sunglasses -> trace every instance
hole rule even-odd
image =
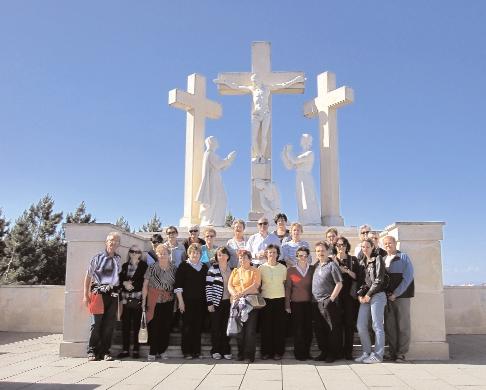
[[[259,222],[258,225],[268,225],[268,222]]]
[[[200,230],[189,230],[190,233],[195,233],[199,231]]]
[[[166,233],[167,235],[176,234],[176,231],[167,231]]]
[[[372,231],[364,231],[360,232],[360,234],[367,234],[371,232]]]
[[[138,250],[133,250],[131,249],[127,252],[134,254],[141,254],[142,252]]]

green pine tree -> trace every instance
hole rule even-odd
[[[6,269],[8,263],[6,245],[6,240],[8,237],[9,232],[8,229],[10,222],[5,219],[2,208],[0,208],[0,279]]]
[[[162,231],[162,224],[156,213],[154,213],[154,214],[147,224],[144,224],[140,229],[140,231],[147,232],[158,232]]]
[[[235,219],[235,217],[229,212],[225,219],[225,226],[228,227],[232,227],[233,222]]]
[[[66,216],[66,223],[92,223],[96,222],[96,218],[92,218],[92,215],[86,212],[86,206],[84,201],[82,201],[75,211],[73,212],[75,213],[68,213]]]
[[[115,223],[115,225],[121,228],[127,232],[131,232],[131,229],[129,224],[127,220],[122,216],[120,218],[119,217]]]

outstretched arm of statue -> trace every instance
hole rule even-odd
[[[236,152],[232,150],[225,159],[221,159],[220,157],[213,153],[209,156],[209,162],[215,169],[219,170],[223,170],[229,167],[233,162],[236,157]]]
[[[293,78],[293,79],[286,82],[278,83],[274,84],[274,88],[275,87],[283,88],[288,87],[299,82],[303,82],[306,80],[304,76],[300,75]]]
[[[286,145],[283,150],[281,154],[281,157],[285,167],[290,170],[290,169],[294,168],[295,162],[294,163],[295,160],[291,153],[292,147],[291,145]]]
[[[241,85],[235,84],[237,83],[232,82],[222,79],[214,79],[213,81],[214,83],[219,85],[220,84],[226,85],[228,87],[234,89],[242,89],[249,90],[250,88],[249,86]]]

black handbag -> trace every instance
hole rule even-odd
[[[128,309],[136,310],[142,308],[142,303],[141,299],[133,298],[127,298],[126,300],[125,307]]]

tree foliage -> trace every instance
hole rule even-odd
[[[140,231],[147,232],[160,232],[162,229],[162,224],[160,219],[158,218],[157,213],[154,213],[154,214],[147,224],[144,224],[140,229]]]
[[[84,201],[82,201],[75,211],[73,212],[75,213],[68,213],[66,216],[66,223],[92,223],[96,222],[96,218],[92,218],[92,215],[86,212],[86,206]]]
[[[60,226],[64,213],[54,213],[54,200],[47,194],[37,204],[33,205],[16,220],[6,240],[7,255],[0,265],[0,272],[2,272],[2,283],[33,284],[63,284],[65,278],[66,256],[66,246],[62,238]]]
[[[233,221],[234,223],[235,217],[230,213],[232,212],[229,212],[225,219],[225,226],[228,227],[232,227]]]
[[[115,225],[121,228],[127,232],[131,232],[131,229],[129,224],[127,220],[122,216],[120,218],[119,217],[115,223]]]

